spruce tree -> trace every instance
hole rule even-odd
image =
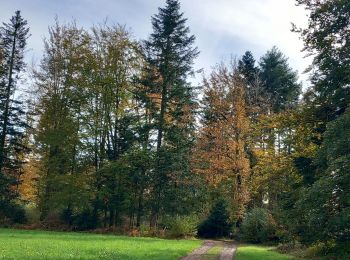
[[[266,53],[261,59],[259,63],[261,72],[260,71],[260,76],[265,92],[265,93],[270,100],[273,110],[273,112],[279,112],[289,108],[295,107],[298,101],[299,96],[301,91],[301,85],[297,81],[297,72],[293,71],[289,65],[288,60],[285,56],[277,47],[274,47]]]
[[[255,64],[256,62],[253,55],[250,51],[246,51],[244,55],[242,56],[241,60],[238,61],[238,68],[239,72],[243,75],[246,82],[249,86],[253,86],[255,84],[258,74],[259,71]]]
[[[269,103],[268,104],[269,95],[265,93],[260,77],[259,73],[260,73],[259,67],[256,66],[256,62],[253,55],[250,51],[246,51],[242,58],[238,62],[238,70],[241,75],[243,79],[245,90],[245,96],[247,107],[247,112],[252,121],[256,122],[259,116],[260,115],[265,113],[268,111]]]
[[[216,202],[211,211],[210,214],[206,220],[199,225],[198,230],[198,235],[199,237],[210,238],[220,238],[225,237],[229,235],[232,227],[232,224],[230,223],[229,214],[227,210],[227,204],[225,200],[221,199]]]
[[[170,187],[170,175],[172,180],[177,179],[176,174],[188,172],[189,170],[188,154],[190,150],[191,137],[193,129],[193,111],[194,103],[193,90],[187,80],[189,75],[193,72],[192,66],[194,60],[199,53],[196,47],[194,47],[195,37],[190,35],[190,31],[186,24],[187,19],[183,15],[180,10],[180,3],[176,0],[167,0],[165,8],[159,8],[159,13],[152,17],[153,31],[148,40],[144,42],[144,47],[146,54],[146,59],[150,65],[154,73],[149,90],[150,94],[158,100],[160,104],[153,107],[153,123],[156,134],[156,148],[157,154],[153,193],[154,204],[152,207],[151,225],[155,226],[160,212],[161,206],[168,199],[169,204],[176,201],[182,197],[169,199],[169,195],[177,194],[174,190],[166,192],[165,190]],[[178,191],[182,191],[179,187]]]
[[[1,64],[0,79],[0,171],[0,185],[1,195],[0,199],[1,203],[9,204],[18,196],[12,187],[18,184],[22,163],[21,156],[26,150],[22,142],[25,130],[27,126],[25,122],[23,104],[15,93],[18,86],[18,80],[25,67],[24,56],[24,52],[29,34],[29,29],[27,26],[27,21],[22,18],[20,11],[16,11],[14,16],[11,18],[9,23],[4,23],[0,28]],[[0,208],[4,210],[5,206]]]

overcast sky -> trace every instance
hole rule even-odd
[[[306,14],[302,7],[295,6],[295,0],[181,0],[182,10],[187,18],[191,31],[197,37],[197,44],[201,53],[196,62],[196,69],[204,68],[205,72],[209,72],[211,67],[222,60],[228,60],[231,56],[239,57],[247,50],[251,50],[257,60],[270,48],[275,45],[289,57],[290,66],[299,71],[301,80],[305,82],[306,76],[301,74],[311,60],[304,59],[301,51],[303,44],[296,33],[290,31],[292,22],[300,26],[305,26],[307,19]],[[15,10],[21,10],[23,17],[28,20],[31,34],[28,45],[27,61],[38,63],[42,55],[43,43],[43,38],[47,36],[48,26],[54,24],[54,16],[58,16],[60,22],[67,22],[75,19],[78,25],[88,28],[95,24],[102,23],[107,17],[109,22],[123,24],[130,28],[136,39],[145,39],[152,30],[150,17],[156,13],[159,6],[164,6],[165,0],[0,0],[0,21],[8,21],[13,14]]]

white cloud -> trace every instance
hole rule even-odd
[[[279,47],[290,59],[291,65],[301,73],[310,63],[310,59],[303,59],[304,54],[300,52],[303,47],[303,43],[299,38],[298,34],[291,32],[291,22],[303,27],[307,25],[307,14],[303,7],[295,5],[295,0],[200,0],[202,1],[185,0],[182,5],[194,28],[200,28],[200,31],[215,32],[219,39],[212,39],[212,42],[226,38],[238,39],[242,42],[248,43],[250,47],[254,45],[256,49],[249,49],[258,56],[262,55],[265,51],[275,45]],[[225,46],[227,54],[241,55],[243,53],[237,53],[235,49],[229,49]],[[212,45],[210,41],[209,43],[204,42],[202,44],[208,48]],[[212,46],[215,48],[220,47],[220,42],[216,43]],[[305,80],[307,76],[301,74],[301,78]],[[232,46],[236,46],[233,41]],[[213,53],[218,51],[213,49]],[[239,46],[244,48],[246,46]]]
[[[298,35],[290,31],[292,22],[304,27],[307,22],[306,12],[300,7],[295,7],[295,0],[182,0],[182,9],[187,17],[192,31],[197,36],[197,43],[201,53],[195,67],[208,69],[223,59],[228,59],[232,55],[241,56],[245,50],[251,50],[257,58],[274,45],[278,46],[290,59],[290,65],[301,73],[311,61],[303,58],[304,54],[300,52],[303,46],[302,41],[298,39]],[[92,24],[101,23],[107,16],[111,22],[124,24],[131,27],[136,38],[144,38],[151,32],[151,24],[150,17],[157,12],[157,7],[164,5],[165,0],[101,0],[97,1],[87,0],[62,0],[58,1],[36,0],[0,0],[0,16],[2,21],[7,21],[16,9],[21,9],[24,17],[28,19],[32,35],[29,41],[29,47],[32,51],[28,61],[34,56],[37,61],[40,57],[43,46],[42,41],[43,37],[47,35],[47,27],[53,23],[55,14],[63,21],[68,21],[75,17],[79,25],[89,28]],[[302,75],[302,80],[307,77]]]

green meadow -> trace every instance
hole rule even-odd
[[[43,231],[36,231],[5,229],[0,229],[0,259],[31,259],[35,260],[40,259],[178,259],[191,251],[203,242],[199,240],[169,240],[154,238],[146,238],[106,235],[83,233],[55,232]]]

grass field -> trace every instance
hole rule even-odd
[[[122,236],[104,235],[78,233],[16,230],[10,229],[0,229],[0,259],[83,259],[177,259],[191,251],[203,242],[199,240],[167,240],[152,238],[135,238]]]
[[[293,259],[293,257],[291,256],[281,254],[275,251],[272,250],[274,249],[270,247],[254,246],[250,245],[245,246],[243,245],[238,247],[235,260],[284,260]]]

